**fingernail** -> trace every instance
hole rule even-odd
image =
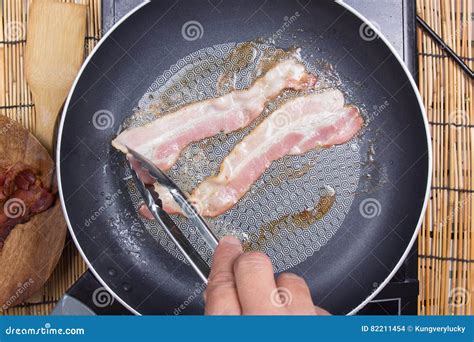
[[[236,237],[229,235],[227,236],[225,236],[220,239],[220,243],[227,243],[229,244],[241,246],[241,242]]]

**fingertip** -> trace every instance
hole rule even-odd
[[[241,313],[241,310],[236,288],[233,270],[233,264],[242,252],[242,247],[239,240],[231,236],[225,236],[220,240],[214,255],[205,298],[206,306],[205,314],[214,315],[230,314],[237,315]]]

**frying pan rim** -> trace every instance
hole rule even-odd
[[[406,65],[395,49],[389,41],[371,21],[342,0],[336,0],[335,2],[345,8],[369,26],[375,33],[388,47],[402,67],[407,76],[414,91],[419,104],[426,134],[428,154],[428,174],[423,205],[420,214],[417,225],[414,231],[411,239],[406,249],[391,272],[386,278],[362,303],[347,314],[348,315],[354,315],[360,310],[371,300],[379,294],[382,290],[395,275],[402,265],[413,246],[418,236],[427,207],[430,194],[430,188],[432,177],[432,157],[431,134],[430,134],[426,111],[416,83]]]
[[[415,242],[422,224],[423,218],[426,211],[430,192],[430,187],[432,176],[432,149],[428,122],[424,105],[416,83],[414,79],[399,54],[388,40],[372,22],[356,10],[347,4],[342,0],[336,0],[335,3],[343,7],[357,17],[372,29],[375,33],[386,45],[402,67],[410,82],[410,84],[415,93],[420,108],[425,130],[427,140],[428,158],[428,174],[424,200],[422,209],[419,216],[418,222],[408,246],[391,272],[381,284],[361,303],[356,307],[350,311],[347,315],[354,315],[366,305],[377,295],[378,295],[393,277],[402,265]],[[133,314],[141,316],[142,314],[126,302],[110,288],[95,269],[82,249],[71,224],[67,211],[62,187],[61,172],[61,147],[62,135],[65,121],[70,102],[78,82],[88,64],[100,47],[115,30],[126,20],[136,12],[151,2],[151,0],[146,0],[129,12],[110,28],[98,43],[83,63],[79,72],[70,90],[64,106],[58,130],[58,135],[56,149],[57,181],[62,210],[70,233],[73,240],[82,257],[90,270],[102,286],[110,293],[126,308]]]
[[[120,296],[115,293],[101,277],[87,257],[82,248],[77,238],[69,218],[67,211],[62,187],[61,170],[61,147],[62,135],[65,121],[70,102],[78,82],[88,64],[100,47],[117,28],[132,15],[143,7],[151,2],[151,0],[144,0],[144,2],[138,5],[125,15],[110,28],[100,40],[92,51],[87,57],[82,66],[70,90],[64,106],[58,130],[56,150],[56,162],[58,190],[62,208],[69,231],[74,242],[82,257],[87,264],[88,268],[103,287],[121,304],[135,315],[141,316],[142,314],[123,300]]]

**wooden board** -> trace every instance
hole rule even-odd
[[[1,31],[0,36],[0,114],[5,115],[21,123],[25,127],[30,130],[34,130],[35,110],[30,91],[26,83],[23,69],[26,38],[28,7],[32,0],[3,0],[2,17],[0,27]],[[66,290],[87,268],[70,238],[67,237],[66,244],[59,262],[51,277],[42,289],[30,298],[27,303],[9,309],[3,314],[18,315],[44,315],[49,314],[56,302]],[[62,0],[66,2],[74,2],[83,4],[88,6],[87,21],[87,30],[85,44],[86,54],[90,53],[101,36],[101,0]]]
[[[42,289],[43,284],[47,281],[55,267],[62,252],[67,230],[59,199],[57,198],[51,208],[32,217],[25,223],[17,224],[8,235],[0,252],[0,311],[28,299],[38,291]],[[37,172],[43,186],[47,189],[54,189],[54,163],[48,152],[33,135],[20,124],[4,116],[0,116],[0,162],[3,167],[13,165],[19,162],[24,163]],[[18,217],[26,212],[26,205],[21,199],[12,197],[10,210],[3,208],[8,217],[8,212]]]

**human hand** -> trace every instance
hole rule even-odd
[[[239,240],[231,236],[227,236],[221,239],[215,252],[208,284],[205,295],[206,306],[205,315],[329,315],[327,311],[318,307],[314,306],[309,289],[304,279],[292,273],[282,273],[276,280],[273,271],[271,261],[265,254],[258,252],[243,253],[242,247]]]

